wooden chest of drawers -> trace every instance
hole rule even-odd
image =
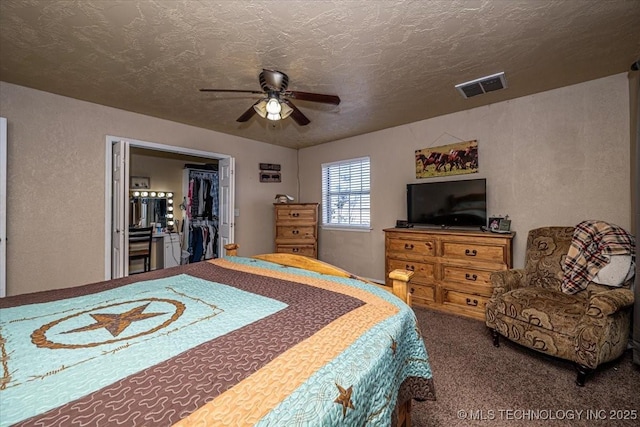
[[[302,255],[317,259],[318,214],[318,203],[293,203],[281,204],[275,203],[275,252],[280,253],[288,253]]]
[[[489,276],[494,271],[512,268],[512,241],[515,233],[501,234],[477,231],[426,229],[385,229],[385,275],[387,279],[387,285],[391,285],[388,274],[395,269],[404,269],[414,271],[414,275],[409,284],[412,292],[412,300],[415,305],[424,306],[465,316],[485,320],[485,305],[492,292]]]

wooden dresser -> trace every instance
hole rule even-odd
[[[313,258],[317,258],[318,216],[318,203],[274,203],[275,209],[275,252],[280,253],[289,253],[307,256]]]
[[[492,292],[489,276],[494,271],[512,268],[512,241],[514,233],[504,234],[476,231],[407,228],[385,229],[385,275],[387,279],[387,285],[391,285],[388,274],[395,269],[405,269],[415,272],[409,284],[414,305],[427,307],[465,316],[484,320],[486,303]]]

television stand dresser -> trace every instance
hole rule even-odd
[[[385,228],[385,270],[386,284],[390,287],[389,273],[396,269],[405,269],[415,272],[409,284],[413,304],[481,320],[485,320],[485,305],[492,293],[490,274],[494,271],[512,269],[512,243],[515,233],[498,233],[462,230],[429,228]]]

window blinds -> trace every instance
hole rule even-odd
[[[369,156],[350,160],[322,164],[322,225],[356,228],[369,228],[371,223],[370,212],[370,161]]]

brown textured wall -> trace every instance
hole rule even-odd
[[[11,295],[83,284],[105,279],[105,247],[105,151],[107,135],[116,136],[230,155],[236,157],[236,206],[241,214],[236,219],[236,240],[241,246],[241,253],[247,255],[273,251],[273,197],[278,193],[296,194],[296,150],[285,148],[189,126],[0,82],[0,110],[8,122],[7,253],[7,294]],[[282,164],[283,183],[262,184],[258,182],[258,166],[260,162]]]
[[[320,258],[357,274],[378,279],[384,276],[384,237],[382,229],[394,226],[396,219],[406,219],[405,185],[411,182],[430,182],[415,179],[414,150],[474,139],[479,142],[479,173],[449,179],[487,178],[488,214],[510,214],[512,230],[517,232],[514,242],[514,266],[523,266],[527,230],[545,225],[574,225],[584,219],[603,219],[631,229],[629,106],[628,76],[624,73],[605,78],[405,125],[305,149],[300,152],[301,192],[309,201],[318,200],[321,194],[320,163],[371,155],[371,176],[372,229],[371,233],[320,231]]]
[[[522,264],[526,231],[540,225],[572,225],[583,219],[596,218],[612,221],[626,228],[631,228],[629,106],[629,91],[626,73],[593,81],[300,150],[300,202],[320,202],[320,163],[368,155],[372,158],[372,233],[320,231],[320,258],[360,275],[380,279],[384,276],[384,229],[406,216],[404,186],[415,180],[413,150],[455,142],[459,139],[479,139],[480,172],[472,177],[487,177],[489,188],[489,212],[509,214],[516,233],[514,259],[516,267]],[[9,122],[8,211],[8,295],[95,281],[104,277],[104,148],[106,135],[116,135],[237,156],[236,198],[240,213],[236,235],[245,255],[272,251],[272,198],[277,193],[296,194],[296,151],[75,100],[0,82],[0,109]],[[259,161],[283,164],[283,184],[259,184],[257,170]]]

